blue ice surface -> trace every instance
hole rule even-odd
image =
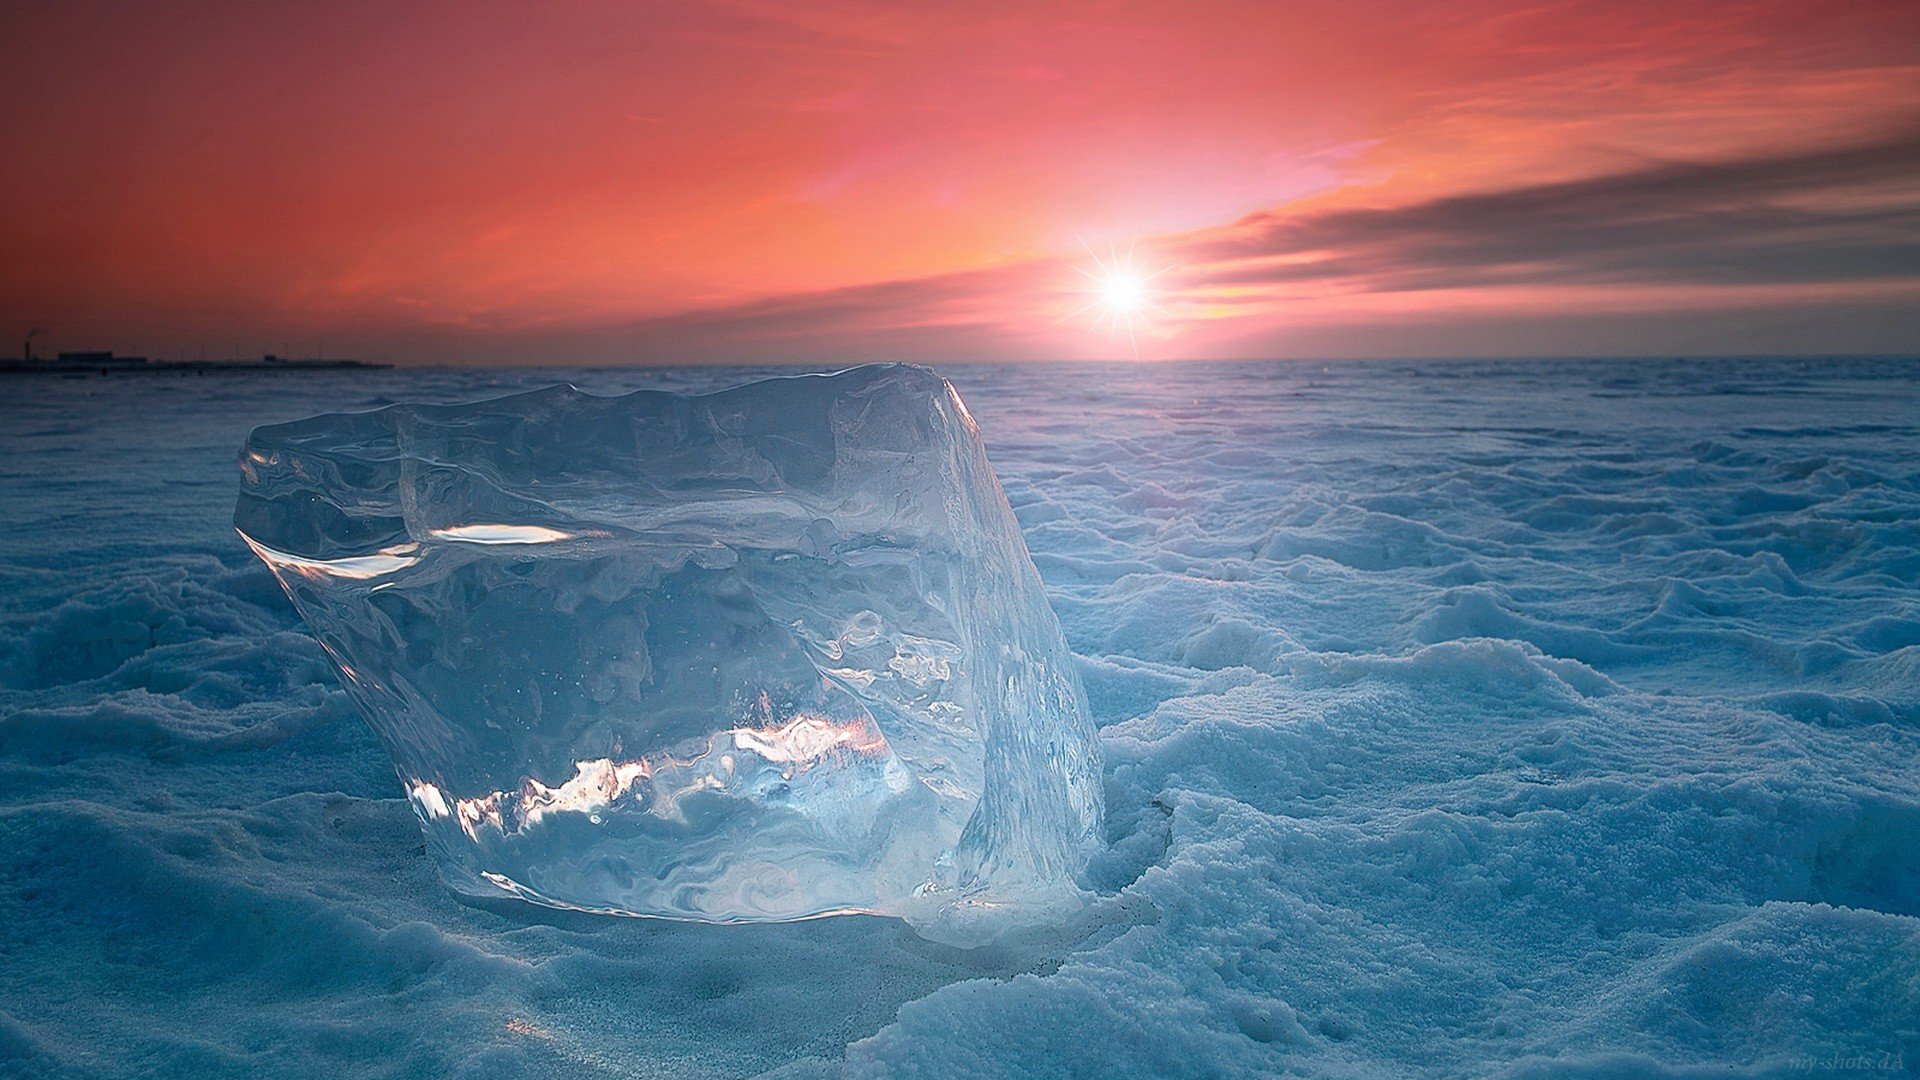
[[[438,884],[396,777],[271,579],[230,530],[237,448],[252,425],[399,400],[467,400],[568,379],[590,390],[717,388],[767,371],[410,371],[203,378],[9,379],[0,410],[0,1075],[687,1075],[1700,1076],[1888,1075],[1920,1063],[1920,361],[1762,361],[953,366],[1076,654],[1106,750],[1109,849],[1093,864],[1094,908],[1054,938],[969,953],[924,942],[892,920],[863,917],[733,928],[466,907]]]
[[[900,915],[933,941],[978,946],[1027,925],[1056,925],[1085,901],[1074,879],[1101,840],[1104,770],[1076,664],[977,430],[953,387],[926,367],[881,364],[756,382],[708,396],[646,390],[604,397],[562,385],[458,406],[404,406],[255,428],[241,457],[235,528],[278,578],[395,762],[448,887],[484,901],[518,898],[568,910],[728,922],[784,921],[847,912]]]

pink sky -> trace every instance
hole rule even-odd
[[[173,355],[276,351],[430,361],[645,361],[1412,355],[1920,351],[1920,4],[1585,2],[779,5],[456,3],[396,13],[392,4],[14,4],[0,48],[0,135],[11,159],[0,173],[0,310],[18,335],[44,325],[39,349],[94,347]],[[1161,271],[1134,344],[1090,324],[1084,243]]]

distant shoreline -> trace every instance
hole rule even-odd
[[[392,368],[393,364],[343,359],[186,361],[152,360],[137,362],[92,362],[16,359],[0,361],[0,374],[19,375],[45,374],[49,375],[88,376],[155,374],[202,374],[236,372],[294,372],[328,370],[375,370]]]

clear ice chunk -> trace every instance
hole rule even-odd
[[[1101,819],[1099,749],[1072,660],[973,421],[953,386],[925,367],[884,365],[759,382],[700,397],[652,391],[602,398],[565,386],[460,406],[404,405],[257,428],[243,450],[236,528],[273,571],[337,666],[345,687],[391,755],[447,882],[458,892],[602,912],[724,921],[786,920],[839,912],[895,913],[926,925],[963,926],[958,910],[1042,908],[1068,894]]]

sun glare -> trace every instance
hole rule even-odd
[[[1101,285],[1104,305],[1111,311],[1124,314],[1132,312],[1142,307],[1146,300],[1146,284],[1139,275],[1127,270],[1115,270],[1107,275]]]
[[[1155,301],[1151,283],[1169,268],[1148,271],[1136,257],[1136,249],[1130,242],[1124,253],[1110,243],[1104,258],[1082,239],[1082,245],[1092,261],[1092,267],[1075,267],[1090,283],[1080,291],[1090,297],[1084,305],[1069,314],[1068,319],[1091,315],[1089,333],[1105,331],[1112,337],[1125,337],[1134,356],[1139,356],[1138,339],[1141,332],[1151,327],[1153,314],[1167,314]]]

